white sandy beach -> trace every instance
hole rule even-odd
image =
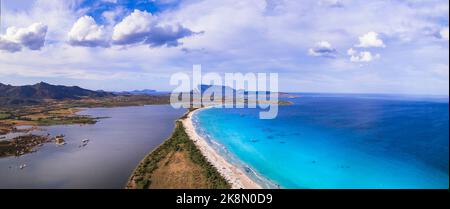
[[[185,129],[187,134],[191,138],[202,153],[207,159],[221,174],[227,181],[231,183],[233,189],[261,189],[262,187],[246,175],[244,171],[228,162],[228,161],[214,150],[203,137],[200,136],[196,131],[192,121],[192,115],[200,109],[190,112],[187,118],[182,120]]]

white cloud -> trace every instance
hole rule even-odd
[[[190,36],[196,34],[190,30],[184,27],[179,24],[169,25],[163,25],[158,22],[157,17],[145,11],[133,10],[135,11],[126,17],[119,23],[114,27],[112,38],[114,44],[119,45],[142,44],[147,44],[152,47],[165,46],[179,46],[179,39]]]
[[[125,14],[126,12],[124,8],[122,7],[118,7],[112,10],[105,11],[102,13],[102,17],[106,20],[107,24],[111,25],[115,25],[119,18]]]
[[[321,41],[317,43],[316,43],[315,47],[309,49],[308,54],[312,56],[325,57],[333,58],[336,57],[337,51],[336,49],[332,47],[332,46],[329,42],[325,41]]]
[[[47,30],[47,26],[41,23],[34,23],[28,27],[22,28],[14,27],[10,27],[6,30],[6,34],[0,36],[0,50],[12,52],[20,51],[22,47],[27,48],[31,50],[40,50],[44,46]]]
[[[449,27],[444,27],[446,28],[442,28],[439,33],[440,37],[441,38],[445,40],[449,41]]]
[[[364,51],[358,52],[360,51],[355,50],[352,48],[350,48],[347,52],[347,53],[350,57],[350,61],[353,62],[370,62],[381,57],[379,54],[373,55],[372,54],[372,53],[368,51]]]
[[[358,43],[357,47],[367,48],[374,47],[382,47],[382,48],[386,47],[383,41],[378,37],[378,33],[374,32],[368,32],[368,33],[364,35],[359,37],[359,45]]]
[[[79,18],[68,33],[69,43],[74,46],[78,46],[95,47],[100,46],[104,47],[108,46],[108,40],[105,33],[103,26],[97,25],[95,21],[92,17],[88,16],[84,16]]]
[[[16,43],[6,39],[0,36],[0,50],[11,52],[15,52],[20,51],[22,47],[21,46],[19,43]]]
[[[448,65],[448,46],[435,39],[443,37],[440,33],[443,22],[448,22],[448,1],[433,0],[424,2],[414,1],[377,1],[319,0],[330,4],[321,4],[316,0],[293,1],[289,0],[245,0],[210,1],[206,0],[182,1],[176,7],[160,11],[152,16],[154,23],[150,25],[150,32],[146,33],[131,47],[111,47],[107,48],[71,47],[67,45],[67,36],[73,25],[80,17],[97,9],[76,6],[80,0],[36,0],[36,4],[30,3],[27,11],[15,9],[2,8],[2,27],[14,26],[23,27],[39,21],[49,26],[45,47],[39,52],[26,50],[16,53],[0,53],[0,71],[6,72],[7,76],[0,75],[2,81],[13,81],[20,82],[32,74],[41,80],[51,75],[67,82],[77,82],[66,78],[83,79],[89,76],[103,78],[107,75],[128,75],[128,77],[116,76],[109,86],[99,82],[86,82],[95,88],[119,88],[119,84],[128,88],[156,83],[155,88],[172,89],[163,78],[173,72],[189,71],[193,63],[203,64],[207,69],[222,72],[232,71],[281,72],[280,89],[288,91],[338,91],[390,92],[431,93],[448,92],[448,76],[436,76],[431,63],[442,63]],[[346,49],[352,47],[359,52],[353,54],[353,61],[374,60],[378,52],[363,48],[356,48],[355,38],[370,31],[375,31],[388,47],[383,52],[383,59],[361,67],[349,61],[344,51],[343,56],[326,62],[308,56],[308,51],[317,40],[324,40],[333,44],[331,48]],[[111,39],[116,24],[126,12],[119,15],[105,13],[101,16],[96,15],[98,24],[102,19],[107,34]],[[193,31],[206,31],[203,35],[177,39],[178,23]],[[188,53],[182,51],[178,48],[160,47],[147,47],[157,40],[164,44],[171,43],[166,37],[176,37],[171,39],[175,45],[181,42]],[[364,80],[364,86],[358,78],[358,74],[378,75],[380,80]],[[17,45],[8,40],[0,39],[0,48],[14,49]],[[151,34],[152,28],[158,25],[160,29],[160,33],[170,34],[173,36],[156,36]],[[434,88],[429,91],[422,85],[416,84],[428,79]],[[132,37],[133,33],[118,33],[121,38]],[[399,84],[393,88],[381,88],[389,83]],[[433,29],[430,34],[423,34],[426,28]],[[336,8],[335,3],[344,2],[343,6]],[[292,80],[291,86],[286,84],[286,79]],[[421,72],[419,77],[410,72]],[[166,30],[161,29],[162,25],[168,26]],[[20,69],[27,70],[18,75]],[[398,82],[398,77],[402,77],[402,82]],[[418,55],[417,51],[426,51]],[[110,11],[120,6],[113,6]]]
[[[126,17],[119,23],[115,26],[113,31],[112,40],[117,44],[130,44],[142,42],[144,41],[146,37],[151,31],[152,25],[156,24],[155,23],[155,18],[149,13],[145,11],[135,10],[130,15]]]

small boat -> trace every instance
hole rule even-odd
[[[88,139],[84,139],[80,142],[82,142],[82,144],[78,146],[81,148],[82,147],[88,146],[87,145],[90,140]]]
[[[58,146],[62,146],[66,144],[64,139],[64,135],[60,135],[55,137],[55,142]]]
[[[27,165],[25,164],[23,164],[19,166],[20,169],[24,169]]]

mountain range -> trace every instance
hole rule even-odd
[[[0,83],[0,105],[9,105],[32,104],[36,104],[41,102],[45,100],[58,100],[71,99],[94,98],[110,96],[114,96],[114,94],[109,92],[88,90],[77,86],[71,86],[53,85],[43,82],[41,82],[36,84],[32,85],[17,86],[7,85]]]
[[[114,92],[114,94],[123,95],[152,95],[157,94],[159,93],[155,90],[145,89],[141,90],[126,91]]]

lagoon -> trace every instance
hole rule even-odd
[[[119,189],[124,187],[133,170],[144,157],[153,149],[162,143],[170,134],[174,127],[174,122],[186,111],[181,109],[175,110],[169,105],[151,105],[149,106],[109,108],[97,108],[87,109],[77,114],[90,115],[94,117],[108,117],[100,120],[95,125],[63,125],[44,127],[45,130],[34,131],[38,134],[45,134],[49,133],[53,136],[64,134],[67,145],[59,146],[53,143],[46,143],[35,152],[18,157],[0,158],[0,188],[70,188]],[[86,147],[80,146],[83,139],[90,139]],[[23,164],[28,165],[23,170],[18,167]]]

